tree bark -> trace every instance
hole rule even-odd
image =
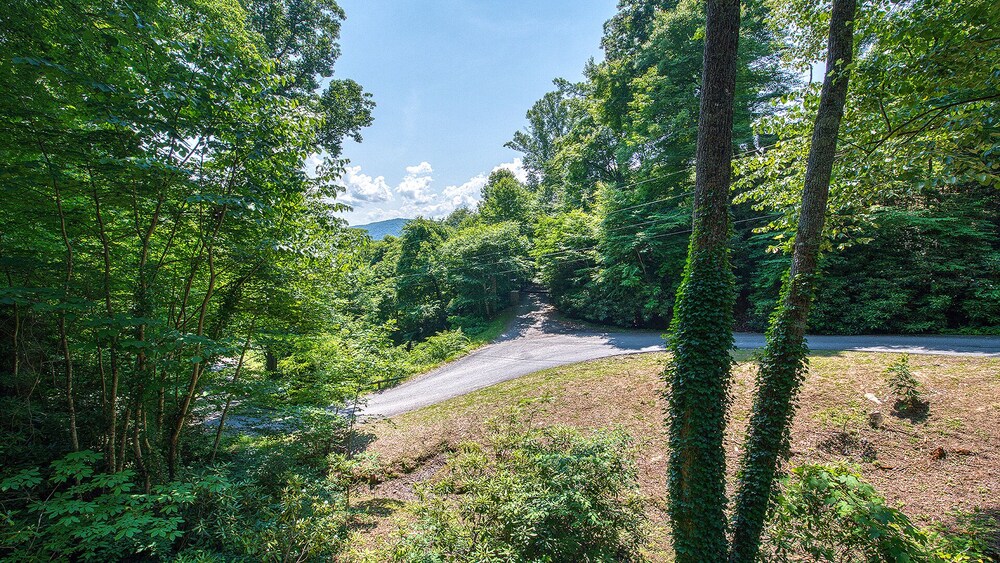
[[[210,459],[210,463],[214,462],[223,431],[226,418],[229,409],[234,395],[230,392],[219,418],[219,423],[214,440],[212,451]],[[241,373],[246,355],[250,345],[256,322],[256,318],[252,318],[245,342],[242,348],[233,376],[231,380],[231,384],[236,384]]]
[[[678,290],[671,333],[668,342],[672,357],[665,376],[669,382],[668,420],[670,448],[668,487],[675,560],[680,563],[724,560],[727,554],[724,435],[730,378],[734,292],[734,280],[729,260],[729,213],[734,97],[740,15],[740,0],[708,0],[705,44],[697,144],[693,228],[684,277]]]
[[[111,375],[110,397],[106,406],[107,434],[107,465],[113,473],[118,467],[115,448],[117,426],[118,392],[120,377],[118,354],[118,338],[116,334],[110,338],[109,352]],[[98,228],[98,234],[102,245],[103,273],[103,286],[105,306],[105,310],[109,322],[113,322],[114,314],[111,291],[111,274],[112,266],[110,252],[110,243],[106,230],[101,209],[100,201],[96,187],[92,187],[92,195],[95,206],[95,216]],[[104,381],[102,365],[102,382]],[[100,355],[100,345],[98,351]]]
[[[731,563],[752,563],[758,555],[761,535],[772,495],[780,457],[788,452],[790,426],[795,410],[797,395],[806,370],[808,349],[804,338],[813,297],[816,273],[839,129],[844,111],[853,52],[853,25],[856,0],[833,0],[828,43],[827,72],[822,88],[805,175],[801,208],[790,270],[784,283],[780,304],[768,330],[765,352],[759,366],[757,391],[741,464],[741,474],[733,520],[733,541],[730,556]]]
[[[66,323],[66,303],[61,304],[64,308],[60,313],[58,324],[60,347],[63,355],[65,374],[65,385],[69,423],[69,431],[71,446],[74,452],[79,451],[79,442],[76,419],[76,414],[74,394],[73,364],[71,352],[69,347]],[[66,273],[63,290],[63,299],[68,300],[73,273],[74,263],[74,255],[71,241],[68,235],[65,214],[63,209],[61,193],[53,173],[52,182],[60,225],[62,239],[66,250]]]

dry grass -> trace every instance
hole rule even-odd
[[[814,353],[792,432],[793,463],[844,460],[859,464],[865,477],[893,503],[898,504],[915,522],[948,521],[949,513],[977,508],[996,511],[1000,506],[1000,359],[936,356],[910,356],[910,367],[924,387],[931,405],[925,419],[911,420],[894,416],[882,372],[899,355],[860,353]],[[667,355],[659,353],[616,357],[543,371],[391,419],[368,424],[361,429],[371,441],[367,449],[377,454],[386,468],[385,481],[365,496],[367,502],[394,507],[369,520],[368,540],[390,529],[386,516],[413,499],[412,484],[433,475],[443,464],[443,454],[462,441],[481,439],[485,420],[501,410],[524,401],[540,402],[534,424],[562,424],[582,428],[622,426],[638,441],[637,461],[642,491],[650,500],[650,516],[654,530],[650,554],[653,559],[664,559],[667,545],[665,518],[666,461],[661,372]],[[725,445],[732,483],[753,394],[753,365],[744,355],[734,372],[731,421]],[[867,392],[884,399],[885,421],[880,429],[869,428],[866,415],[873,405],[864,397]],[[838,436],[845,428],[854,437],[845,446]]]

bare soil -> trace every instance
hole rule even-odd
[[[813,354],[792,431],[792,463],[845,461],[857,464],[865,478],[917,523],[950,522],[956,511],[982,510],[993,514],[1000,509],[1000,359],[946,356],[910,356],[910,367],[925,390],[928,406],[925,412],[895,413],[883,373],[898,354],[835,352]],[[486,420],[506,408],[527,401],[535,401],[534,425],[564,424],[584,429],[622,426],[636,439],[640,486],[648,500],[653,531],[649,555],[654,559],[666,558],[668,543],[665,508],[667,458],[662,373],[667,354],[657,353],[610,358],[547,370],[391,419],[367,424],[361,429],[371,440],[367,450],[378,455],[384,468],[383,482],[372,489],[358,490],[364,501],[386,509],[376,516],[359,539],[371,542],[391,528],[385,521],[414,498],[413,484],[431,478],[443,466],[447,452],[463,441],[483,439]],[[754,391],[754,365],[744,357],[734,371],[730,425],[725,444],[731,490]],[[879,428],[871,428],[869,413],[880,409],[883,419]],[[880,408],[864,395],[873,394],[883,402]]]

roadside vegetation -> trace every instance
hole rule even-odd
[[[0,558],[12,560],[334,560],[362,553],[365,522],[383,529],[381,497],[361,493],[419,469],[436,476],[382,558],[415,561],[640,559],[673,551],[678,560],[752,561],[761,557],[889,558],[977,561],[988,495],[999,487],[981,464],[995,459],[996,367],[990,361],[914,358],[886,365],[882,355],[807,356],[803,333],[997,333],[1000,329],[1000,286],[999,11],[987,0],[891,2],[623,1],[603,29],[603,60],[588,62],[579,84],[557,78],[507,145],[523,155],[524,174],[498,168],[486,179],[478,203],[444,217],[410,219],[399,234],[378,241],[344,223],[343,142],[360,141],[376,103],[360,84],[335,74],[344,10],[333,0],[17,0],[0,15]],[[545,290],[563,315],[607,325],[669,329],[672,356],[609,361],[512,382],[399,418],[404,438],[379,425],[358,431],[342,413],[363,395],[439,366],[501,335],[523,289]],[[486,436],[477,429],[497,406],[556,393],[544,426],[507,424]],[[732,328],[769,331],[757,370],[730,361]],[[832,536],[808,537],[832,512],[815,491],[825,490],[853,516],[884,527],[826,527]],[[419,449],[410,457],[384,454],[392,440]],[[894,407],[874,415],[862,388]]]
[[[878,549],[908,549],[912,561],[988,561],[1000,555],[995,498],[1000,482],[993,471],[1000,434],[996,414],[1000,404],[996,374],[1000,364],[996,358],[909,356],[913,377],[925,387],[930,407],[920,420],[893,411],[893,379],[885,373],[903,357],[897,354],[815,353],[802,391],[801,408],[793,426],[789,472],[765,536],[766,561],[796,560],[807,552],[818,561],[904,561],[904,556],[889,557]],[[489,448],[499,421],[508,425],[513,411],[522,428],[545,432],[549,428],[569,427],[582,434],[618,432],[631,437],[637,489],[642,498],[646,536],[637,553],[651,561],[673,561],[666,512],[666,439],[662,421],[661,372],[666,360],[666,353],[617,357],[546,370],[360,428],[369,455],[377,459],[372,479],[356,488],[357,505],[377,509],[358,516],[360,527],[355,533],[356,558],[369,560],[395,545],[400,534],[412,534],[429,499],[420,492],[438,490],[437,482],[450,482],[453,463],[471,449]],[[755,371],[752,355],[742,351],[735,356],[731,424],[725,439],[729,487],[734,487],[742,437],[749,419]],[[869,424],[873,409],[885,415],[878,429]],[[872,394],[884,403],[878,407],[864,395]],[[621,472],[625,484],[630,474]]]

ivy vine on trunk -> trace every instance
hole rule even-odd
[[[673,356],[665,374],[669,384],[668,418],[670,449],[668,485],[670,497],[669,509],[676,560],[680,563],[724,560],[727,548],[726,533],[725,457],[723,445],[730,382],[734,291],[734,278],[730,264],[728,244],[734,96],[740,16],[740,0],[708,0],[706,8],[707,18],[696,158],[693,228],[684,275],[678,292],[668,346]]]
[[[733,539],[730,562],[751,563],[757,558],[761,535],[776,477],[779,457],[787,452],[791,422],[795,411],[795,400],[806,370],[808,349],[804,338],[814,291],[816,274],[839,128],[843,115],[853,54],[853,25],[856,0],[833,0],[828,43],[827,68],[812,137],[803,190],[801,207],[790,270],[785,279],[779,304],[769,327],[765,351],[759,365],[758,385],[743,456],[733,524]]]

